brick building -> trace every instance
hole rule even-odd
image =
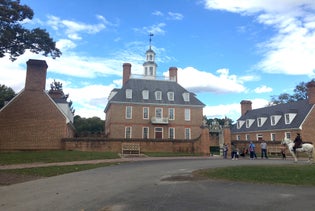
[[[164,80],[158,79],[156,75],[157,65],[155,62],[155,53],[150,47],[146,52],[146,60],[143,65],[144,71],[144,75],[135,79],[131,73],[131,64],[127,63],[123,63],[123,84],[121,89],[114,89],[110,94],[108,103],[105,109],[106,118],[105,125],[105,136],[109,138],[117,139],[175,139],[188,140],[200,137],[201,133],[201,128],[203,117],[203,110],[204,104],[196,98],[194,94],[188,91],[177,83],[177,67],[169,67],[169,78]]]
[[[252,109],[252,102],[245,100],[241,101],[241,116],[237,121],[237,122],[231,129],[231,140],[250,141],[258,141],[262,140],[269,141],[282,141],[285,137],[292,140],[295,138],[297,133],[300,133],[304,141],[308,141],[315,144],[315,111],[314,107],[315,101],[315,82],[311,82],[307,84],[308,99],[282,104],[256,109]]]
[[[73,137],[74,131],[73,124],[73,115],[65,99],[62,98],[62,92],[53,92],[51,97],[48,92],[45,91],[46,77],[48,67],[45,61],[41,60],[29,60],[27,63],[27,70],[25,88],[7,104],[0,110],[0,150],[37,150],[62,149],[61,138]]]

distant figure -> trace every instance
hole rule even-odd
[[[280,150],[282,157],[283,160],[286,160],[286,146],[287,145],[283,144],[280,149]]]
[[[226,159],[227,159],[228,147],[228,145],[224,143],[223,146],[223,158]]]
[[[233,142],[231,145],[231,156],[232,160],[238,160],[237,152],[237,148],[235,143]]]
[[[293,148],[293,151],[296,155],[296,148],[300,148],[302,144],[302,139],[299,133],[297,133],[297,135],[294,141],[295,144]]]
[[[268,159],[267,152],[267,145],[265,141],[263,140],[260,145],[261,149],[261,158],[262,160],[264,156],[267,160]]]
[[[257,156],[255,152],[255,144],[251,141],[250,140],[249,149],[250,155],[250,159],[257,159]]]

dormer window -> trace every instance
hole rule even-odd
[[[277,125],[277,124],[281,118],[281,115],[273,115],[269,118],[271,118],[271,126],[273,126]]]
[[[291,123],[295,117],[296,115],[296,113],[286,113],[285,116],[285,124],[291,124]]]
[[[144,100],[148,100],[149,98],[149,90],[143,90],[142,93],[142,97]]]
[[[250,128],[252,124],[253,124],[255,120],[253,119],[247,119],[246,122],[246,128]]]
[[[242,127],[245,122],[246,121],[240,120],[238,120],[237,123],[237,129],[240,129]]]
[[[158,100],[162,100],[162,92],[160,91],[155,91],[155,99]]]
[[[258,127],[262,127],[263,125],[267,119],[266,117],[261,117],[257,118],[257,125]]]
[[[170,101],[174,101],[174,92],[169,92],[167,94],[169,102]]]
[[[190,100],[190,94],[188,92],[184,92],[186,93],[183,93],[183,98],[185,102],[189,102]]]
[[[126,99],[132,99],[132,89],[126,89]]]

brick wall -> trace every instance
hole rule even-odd
[[[45,91],[29,91],[25,90],[5,107],[0,113],[0,150],[27,150],[58,149],[62,149],[61,139],[67,137],[73,137],[73,131],[66,123],[66,119],[44,92]]]
[[[149,139],[151,140],[135,139],[128,140],[122,139],[94,138],[67,138],[62,140],[63,145],[65,150],[93,151],[102,151],[115,152],[120,153],[121,149],[122,143],[136,143],[140,144],[141,151],[142,153],[149,152],[178,152],[195,153],[199,153],[205,155],[209,155],[209,147],[212,140],[209,139],[209,130],[205,127],[202,131],[202,135],[195,139],[191,140],[157,140]]]
[[[154,106],[132,105],[132,119],[126,119],[125,116],[126,104],[112,104],[106,115],[106,124],[105,128],[106,132],[105,134],[110,138],[125,138],[125,127],[128,126],[132,127],[132,138],[142,138],[142,127],[149,127],[149,137],[154,139],[154,127],[163,127],[163,137],[164,139],[168,138],[168,128],[171,127],[175,128],[175,139],[184,139],[185,132],[185,128],[191,128],[191,138],[193,139],[197,137],[201,134],[200,126],[202,122],[203,115],[202,114],[202,108],[191,108],[191,121],[184,121],[184,107],[158,106]],[[169,123],[165,125],[161,124],[151,124],[151,117],[155,116],[155,107],[163,108],[163,117],[168,117],[168,108],[175,108],[175,120],[169,120]],[[149,107],[149,119],[143,119],[143,107]]]

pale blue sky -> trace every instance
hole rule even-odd
[[[26,64],[27,59],[45,59],[48,65],[47,90],[54,79],[63,83],[64,90],[72,101],[77,115],[84,117],[98,116],[104,120],[105,116],[103,111],[107,103],[107,98],[112,88],[121,88],[122,72],[122,64],[128,62],[132,64],[132,74],[142,74],[142,67],[149,44],[149,32],[153,33],[152,44],[158,66],[158,75],[166,75],[170,66],[178,67],[178,79],[180,84],[187,89],[194,92],[205,105],[204,114],[211,118],[222,118],[226,116],[235,120],[240,116],[240,101],[245,99],[253,101],[253,109],[265,106],[273,95],[278,95],[284,92],[291,93],[297,84],[309,81],[314,77],[315,61],[315,1],[307,0],[200,0],[195,1],[189,0],[142,0],[124,1],[94,0],[90,1],[76,0],[50,0],[42,1],[21,0],[21,4],[26,4],[32,8],[35,14],[33,20],[25,23],[26,27],[38,27],[46,29],[51,35],[63,53],[62,57],[55,60],[28,52],[13,63],[6,58],[1,59],[0,83],[11,87],[17,92],[24,88]]]

